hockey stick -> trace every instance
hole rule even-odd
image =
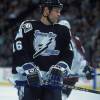
[[[84,88],[75,86],[71,86],[71,85],[64,84],[63,87],[63,89],[69,88],[72,89],[83,91],[92,93],[99,94],[100,94],[100,91],[89,89]]]
[[[74,77],[78,78],[85,77],[87,76],[84,74],[79,74],[81,75],[77,74],[70,74],[67,76],[64,77],[67,78],[65,77],[72,78],[76,78]],[[93,73],[91,74],[95,77],[96,76],[100,76],[100,73],[95,74]]]
[[[47,83],[45,84],[44,82],[43,86],[46,87],[50,87],[51,89],[51,87],[53,88],[57,87],[55,88],[61,89],[65,89],[66,91],[66,88],[75,89],[76,90],[88,92],[98,94],[100,94],[100,91],[89,89],[84,88],[75,86],[67,85],[68,84],[63,84],[63,85],[59,87],[60,86],[55,86],[51,85],[51,86]],[[16,81],[16,86],[26,86],[27,88],[28,84],[27,81]],[[32,86],[39,87],[41,86],[35,85]]]
[[[47,43],[45,47],[41,49],[33,55],[33,59],[34,59],[38,56],[45,50],[46,50],[51,43],[52,39],[51,37],[48,43]]]

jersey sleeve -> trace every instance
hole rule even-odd
[[[65,34],[63,34],[63,43],[64,43],[63,48],[64,48],[62,53],[62,59],[64,62],[66,62],[64,63],[66,66],[68,65],[70,68],[72,64],[72,60],[73,60],[73,50],[72,50],[72,45],[71,45],[71,36],[70,36],[70,32],[69,29],[66,28],[65,30],[65,32],[64,32]],[[66,63],[66,64],[65,63]]]
[[[28,48],[29,38],[27,34],[28,34],[28,32],[32,30],[32,24],[27,22],[23,22],[20,26],[18,32],[17,32],[13,42],[13,65],[12,72],[15,73],[16,71],[16,67],[19,66],[23,65],[25,63],[30,62],[33,60],[29,57],[28,52]]]

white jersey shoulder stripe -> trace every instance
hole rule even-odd
[[[20,26],[17,34],[15,38],[15,40],[19,38],[23,38],[23,36],[22,29],[24,29],[24,33],[26,33],[34,28],[32,28],[32,26],[33,25],[29,22],[35,21],[36,20],[25,20],[27,21],[23,21]]]

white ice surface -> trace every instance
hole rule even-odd
[[[100,100],[100,95],[99,94],[95,94],[87,92],[77,90],[73,90],[69,98],[67,99],[70,100]],[[7,87],[1,87],[0,85],[0,100],[18,100],[17,93],[17,92],[16,88],[9,86],[11,87],[5,86]]]

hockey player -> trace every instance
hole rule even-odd
[[[60,2],[59,0],[44,0],[41,4],[42,14],[41,19],[37,21],[31,20],[24,21],[20,26],[17,34],[14,40],[13,47],[13,66],[12,70],[14,82],[16,87],[18,88],[18,92],[19,100],[62,100],[61,96],[61,92],[62,92],[60,88],[56,88],[63,84],[63,72],[66,68],[66,67],[70,67],[72,62],[73,57],[73,53],[71,49],[70,51],[70,39],[71,39],[69,30],[67,27],[57,24],[57,22],[60,16],[60,12],[63,6]],[[44,83],[46,83],[46,87],[45,85]],[[53,89],[51,88],[52,86],[53,88]]]
[[[92,70],[91,70],[89,66],[88,68],[88,63],[85,58],[85,51],[80,41],[79,37],[75,36],[71,33],[71,31],[70,32],[71,36],[71,41],[72,47],[74,54],[73,62],[72,63],[71,70],[73,74],[79,74],[79,75],[84,73],[87,74],[87,79],[91,79],[92,77],[91,72],[92,74]],[[75,84],[78,80],[78,78],[65,78],[64,83],[70,85],[74,86]],[[67,98],[70,94],[72,90],[73,89],[68,88],[67,87],[65,91],[64,89],[62,96],[62,100],[67,100]],[[69,28],[70,31],[72,29],[71,28],[70,23],[66,20],[62,20],[58,22],[60,23],[58,24],[63,25]],[[87,72],[87,71],[89,71],[88,75]]]

